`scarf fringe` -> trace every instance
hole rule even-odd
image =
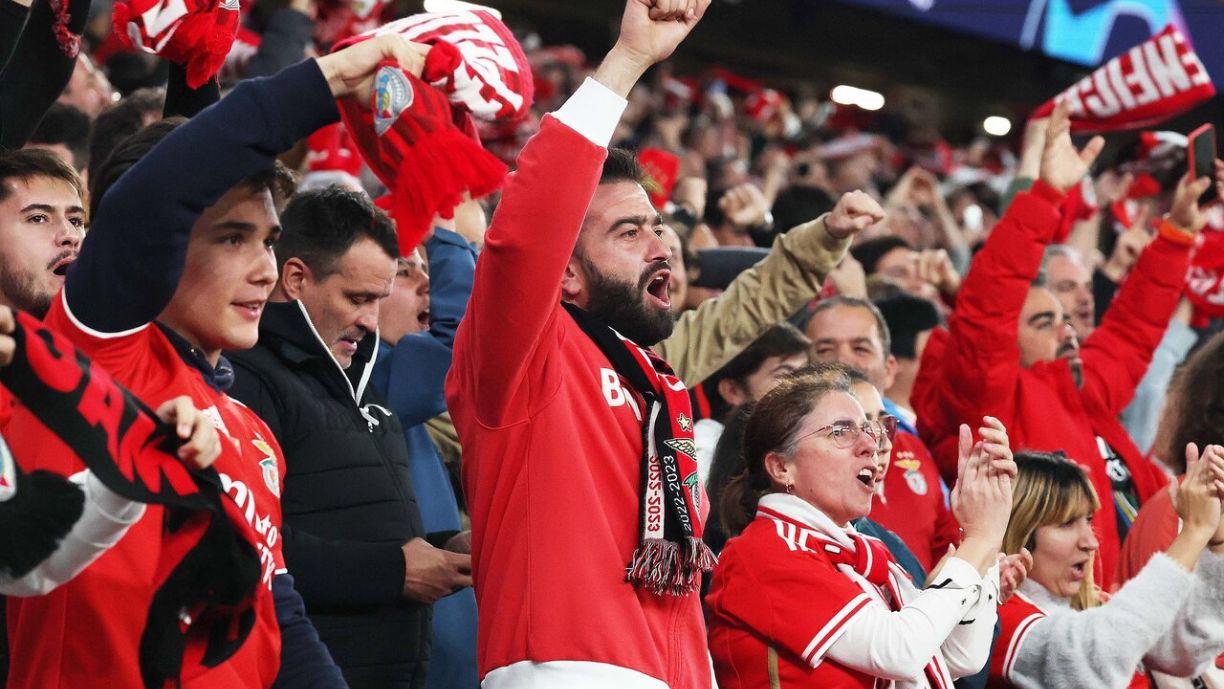
[[[711,571],[717,558],[701,538],[689,537],[683,545],[664,539],[650,539],[643,541],[635,551],[627,570],[626,580],[636,588],[644,588],[658,595],[682,596],[696,591],[700,584],[700,573]]]

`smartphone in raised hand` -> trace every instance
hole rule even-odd
[[[1215,179],[1216,135],[1214,126],[1208,122],[1195,130],[1189,135],[1187,144],[1188,168],[1195,180],[1205,176],[1210,178],[1214,181],[1199,198],[1199,206],[1203,207],[1220,201]]]

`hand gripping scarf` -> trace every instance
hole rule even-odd
[[[700,583],[700,574],[711,570],[717,559],[702,539],[701,507],[702,493],[695,457],[691,405],[686,387],[674,374],[668,364],[650,350],[640,347],[572,304],[562,303],[567,311],[610,361],[617,372],[642,398],[648,413],[642,428],[640,519],[640,540],[627,569],[626,580],[638,588],[645,588],[658,595],[685,595],[696,590]]]
[[[155,581],[156,588],[138,650],[144,685],[152,689],[219,665],[240,649],[255,621],[254,600],[261,573],[256,536],[235,503],[225,495],[217,471],[189,469],[173,455],[179,443],[171,428],[161,422],[148,407],[95,366],[66,339],[42,326],[36,319],[18,312],[13,336],[17,344],[12,363],[0,369],[0,380],[48,429],[67,444],[97,478],[112,491],[130,500],[165,506],[160,554]],[[61,505],[59,521],[66,526],[43,553],[32,562],[19,563],[26,573],[47,556],[80,515],[80,498],[74,505]],[[45,470],[26,475],[44,483],[60,483],[57,494],[62,500],[65,479]],[[21,576],[21,568],[11,567],[12,574]]]
[[[533,85],[525,55],[514,37],[493,13],[479,8],[413,15],[336,44],[335,51],[384,33],[397,33],[412,41],[431,45],[421,80],[388,63],[379,70],[370,108],[347,99],[338,103],[343,120],[367,163],[391,193],[391,216],[396,220],[401,253],[409,253],[428,231],[434,215],[450,218],[466,191],[475,199],[501,188],[507,166],[480,146],[472,116],[491,122],[511,122],[522,118],[530,108]]]
[[[1189,42],[1180,31],[1171,25],[1147,41],[1112,59],[1085,78],[1038,108],[1031,117],[1037,118],[1049,116],[1058,101],[1069,103],[1071,131],[1075,133],[1104,132],[1150,127],[1177,115],[1211,98],[1216,93],[1210,77]]]

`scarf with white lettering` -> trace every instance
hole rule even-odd
[[[636,587],[647,589],[658,595],[685,595],[696,590],[700,583],[700,574],[711,570],[717,559],[702,539],[701,504],[703,492],[698,475],[690,400],[684,383],[676,377],[667,363],[650,350],[637,345],[575,305],[563,303],[564,307],[612,364],[615,370],[645,402],[642,435],[640,521],[639,543],[627,567],[626,579]]]
[[[1057,102],[1065,101],[1069,104],[1071,128],[1073,133],[1106,132],[1150,127],[1188,110],[1214,96],[1215,89],[1207,72],[1190,43],[1180,31],[1170,25],[1147,41],[1112,59],[1085,78],[1038,108],[1030,117],[1037,118],[1049,116]]]
[[[16,312],[14,361],[0,369],[0,382],[49,430],[65,443],[108,489],[129,500],[164,506],[161,543],[155,575],[155,590],[140,643],[139,660],[145,686],[152,689],[221,664],[240,648],[253,626],[255,592],[262,576],[255,533],[233,500],[224,495],[219,474],[213,469],[190,469],[173,455],[179,445],[172,428],[161,422],[147,406],[93,364],[66,339],[24,313]],[[35,471],[26,476],[49,475],[53,472]]]

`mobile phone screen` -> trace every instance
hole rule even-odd
[[[1214,180],[1215,176],[1214,163],[1216,156],[1216,140],[1214,128],[1204,128],[1190,143],[1194,167],[1193,174],[1195,180],[1205,176],[1211,178],[1213,182],[1199,199],[1200,206],[1219,200]]]

